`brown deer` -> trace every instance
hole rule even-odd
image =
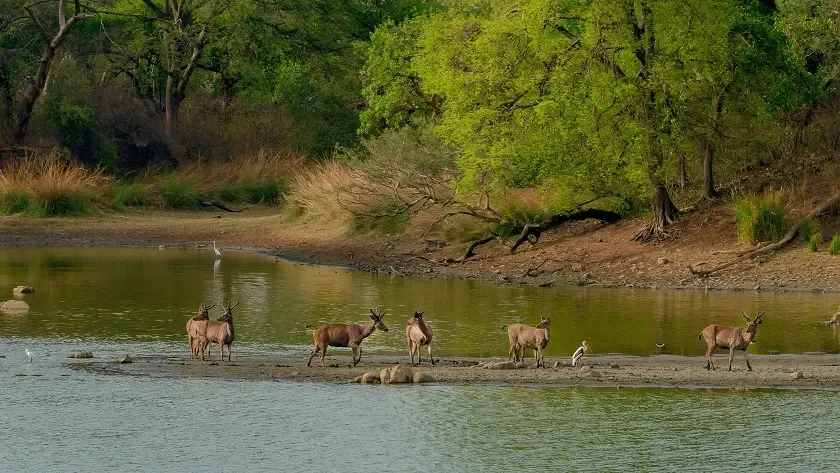
[[[202,355],[202,360],[204,360],[204,348],[208,347],[210,344],[215,343],[219,345],[220,353],[220,361],[224,360],[224,347],[228,346],[228,361],[231,361],[231,346],[235,338],[234,321],[233,323],[232,311],[239,303],[225,305],[223,301],[224,313],[215,321],[208,321],[205,336],[204,346],[200,347]]]
[[[364,325],[335,323],[322,325],[317,328],[309,324],[305,327],[314,329],[313,336],[315,346],[308,359],[307,366],[310,366],[312,358],[320,351],[320,358],[321,366],[325,367],[324,360],[328,346],[339,347],[351,347],[354,367],[360,361],[362,353],[361,342],[377,329],[388,333],[388,328],[383,324],[382,319],[387,311],[379,312],[378,307],[376,312],[370,308],[370,315],[371,321]]]
[[[747,349],[750,343],[754,341],[757,326],[762,323],[761,319],[765,312],[761,312],[753,320],[744,312],[741,312],[747,323],[747,328],[738,328],[729,326],[717,325],[710,325],[703,329],[698,338],[704,340],[707,345],[706,358],[707,362],[706,369],[716,369],[711,359],[712,354],[716,348],[729,348],[729,366],[728,370],[731,371],[735,349],[743,351],[747,366],[748,372],[752,370],[747,354]]]
[[[196,358],[198,355],[198,349],[204,340],[204,334],[206,331],[207,322],[209,319],[209,310],[215,306],[215,304],[208,307],[203,301],[198,312],[187,321],[186,325],[186,329],[188,337],[188,343],[192,358]]]
[[[421,362],[421,353],[420,349],[422,345],[427,345],[429,356],[432,366],[434,366],[434,360],[431,351],[431,345],[433,334],[431,327],[425,323],[423,316],[423,312],[415,311],[414,316],[406,321],[406,339],[409,346],[411,365],[414,365],[413,357],[416,350],[418,358],[418,366]]]
[[[504,326],[501,328],[508,331],[509,339],[509,360],[512,356],[515,362],[520,361],[524,361],[524,348],[533,348],[535,357],[537,363],[537,367],[544,366],[543,351],[549,341],[550,335],[550,318],[541,318],[541,322],[536,327],[517,323]]]

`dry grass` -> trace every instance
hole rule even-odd
[[[292,178],[289,201],[295,207],[289,211],[296,216],[304,216],[313,220],[332,220],[345,223],[350,219],[350,213],[339,201],[339,195],[345,189],[361,181],[362,176],[346,164],[334,160],[330,160],[301,170]]]
[[[112,180],[99,169],[91,170],[79,164],[72,162],[54,152],[43,158],[36,157],[8,162],[0,171],[0,204],[4,214],[23,212],[38,216],[51,216],[86,213],[91,203],[101,203],[112,187]]]

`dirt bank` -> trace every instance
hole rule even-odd
[[[749,290],[840,291],[840,257],[829,256],[824,250],[813,254],[800,242],[775,254],[740,264],[704,279],[695,278],[688,272],[687,265],[709,265],[728,260],[732,255],[718,252],[740,248],[735,236],[731,204],[697,211],[673,226],[668,239],[654,243],[634,243],[631,238],[645,222],[640,218],[605,226],[593,221],[571,223],[545,233],[537,246],[526,246],[511,255],[508,247],[494,242],[479,248],[475,257],[461,264],[445,264],[444,258],[462,255],[466,244],[451,243],[436,251],[428,251],[426,244],[415,235],[348,234],[343,226],[329,223],[309,223],[289,222],[277,209],[253,208],[237,214],[214,211],[132,211],[88,217],[37,219],[18,216],[0,217],[0,245],[109,245],[206,247],[214,239],[221,248],[255,250],[307,262],[351,267],[355,269],[431,277],[487,279],[503,284],[556,285],[583,285],[609,287],[687,288]]]
[[[505,370],[480,368],[476,365],[483,360],[464,358],[441,358],[433,368],[426,363],[412,371],[430,374],[438,383],[453,384],[627,387],[727,388],[732,389],[779,388],[840,390],[840,361],[836,355],[751,355],[752,372],[747,371],[740,352],[736,357],[732,373],[726,370],[727,356],[715,356],[718,371],[706,371],[703,357],[660,356],[640,357],[609,355],[584,358],[582,367],[559,366],[553,369],[556,360],[562,365],[566,360],[546,359],[547,369],[526,368]],[[237,380],[273,380],[282,379],[345,383],[360,375],[407,361],[402,357],[365,357],[357,367],[352,367],[348,357],[334,356],[328,358],[326,368],[306,366],[306,360],[301,358],[273,357],[246,358],[234,356],[233,362],[206,362],[184,359],[139,359],[136,363],[124,365],[107,362],[84,363],[79,365],[95,371],[120,374]]]

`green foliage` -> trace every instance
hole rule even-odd
[[[245,177],[235,182],[221,185],[217,191],[221,199],[227,202],[245,202],[256,204],[273,205],[279,202],[283,194],[288,192],[288,179],[274,176],[264,176],[260,177]]]
[[[813,233],[808,240],[808,247],[811,252],[818,252],[819,246],[822,241],[822,235],[818,233]]]
[[[147,187],[137,183],[121,183],[116,186],[114,193],[113,204],[117,207],[141,207],[151,205],[152,199],[147,195],[146,191]]]
[[[10,215],[26,211],[29,206],[32,199],[31,193],[23,191],[7,191],[0,194],[0,212],[5,215]]]
[[[805,220],[800,223],[799,234],[803,242],[810,242],[813,236],[818,236],[820,232],[820,226],[818,222],[811,220]]]
[[[163,194],[165,206],[176,209],[188,209],[200,207],[201,197],[197,190],[196,186],[191,182],[181,178],[177,175],[172,175],[167,179]]]
[[[772,194],[764,196],[755,196],[745,197],[736,203],[736,221],[739,237],[744,243],[753,244],[768,241],[777,241],[784,235],[790,226],[787,205],[778,195]]]
[[[37,217],[50,217],[63,216],[82,215],[87,213],[90,203],[88,196],[58,189],[54,192],[36,194],[31,201],[27,210]]]
[[[840,255],[840,235],[834,235],[829,244],[828,252],[832,255]]]

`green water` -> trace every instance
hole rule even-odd
[[[839,299],[834,295],[800,293],[672,291],[628,289],[510,287],[487,282],[396,277],[297,264],[259,255],[227,251],[218,263],[210,250],[97,248],[0,248],[0,288],[6,287],[10,298],[13,285],[26,284],[36,288],[36,293],[25,298],[32,308],[26,316],[0,315],[0,337],[138,343],[157,343],[156,348],[175,352],[182,348],[174,343],[185,339],[185,322],[203,300],[217,304],[210,316],[220,315],[222,300],[241,301],[234,313],[237,335],[233,353],[306,354],[312,340],[304,325],[328,322],[366,322],[369,308],[378,306],[389,311],[384,321],[392,330],[388,333],[374,333],[365,343],[366,352],[399,354],[405,350],[404,322],[416,310],[422,310],[435,333],[435,352],[441,356],[507,356],[507,335],[500,327],[511,322],[537,323],[541,315],[552,318],[552,336],[546,356],[567,356],[586,339],[597,353],[701,355],[706,347],[696,336],[708,323],[744,324],[740,312],[768,311],[751,353],[840,352],[840,331],[819,324],[835,312]]]
[[[65,357],[71,350],[90,349],[103,361],[123,353],[167,357],[187,357],[183,324],[202,301],[241,300],[235,312],[237,332],[233,355],[306,354],[311,337],[303,328],[306,323],[365,320],[368,307],[388,308],[386,322],[401,330],[375,334],[365,342],[366,352],[403,353],[402,324],[413,310],[422,309],[435,329],[438,355],[505,356],[508,348],[502,324],[550,316],[554,322],[548,356],[565,356],[585,337],[599,353],[653,354],[657,343],[666,343],[665,352],[699,355],[703,347],[695,335],[710,321],[739,323],[739,310],[767,310],[756,353],[835,352],[838,346],[837,331],[817,324],[835,309],[836,299],[828,295],[507,287],[483,282],[394,278],[276,261],[269,257],[227,251],[217,265],[210,251],[179,250],[1,247],[0,252],[0,291],[22,283],[36,287],[36,294],[26,296],[30,312],[0,315],[0,472],[243,471],[408,472],[561,471],[587,472],[732,470],[753,472],[832,471],[840,459],[836,446],[837,392],[457,386],[370,386],[311,382],[235,381],[96,374]],[[31,363],[23,353],[26,347],[36,354]]]

